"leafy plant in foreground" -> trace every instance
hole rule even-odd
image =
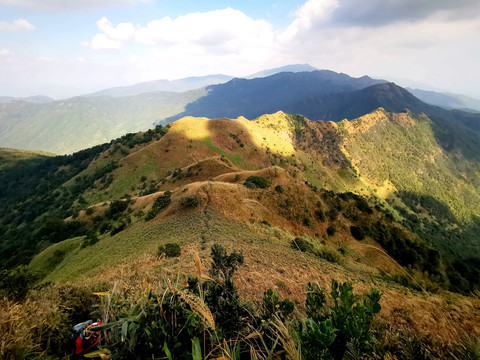
[[[329,352],[334,359],[342,359],[346,348],[346,344],[354,339],[358,342],[359,348],[365,353],[371,352],[371,336],[370,329],[374,315],[382,310],[379,301],[382,294],[377,290],[372,288],[363,298],[353,293],[353,287],[351,283],[347,282],[340,284],[332,278],[330,297],[330,305],[328,305],[324,289],[315,284],[307,283],[306,311],[309,319],[301,327],[302,350],[306,358],[311,359],[314,349],[325,358],[329,358]],[[315,342],[318,335],[320,340]]]

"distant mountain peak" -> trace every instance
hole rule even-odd
[[[267,77],[269,76],[284,72],[309,72],[314,71],[319,69],[312,66],[306,63],[304,64],[292,64],[276,68],[264,70],[248,76],[245,78],[250,79]]]

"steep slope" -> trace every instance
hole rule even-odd
[[[413,113],[424,113],[432,119],[432,126],[436,139],[443,149],[453,154],[459,154],[468,159],[480,159],[480,151],[477,145],[480,141],[480,115],[456,110],[448,110],[422,102],[404,89],[392,83],[386,83],[371,86],[358,91],[334,94],[327,94],[322,96],[306,99],[286,107],[288,112],[304,114],[308,118],[312,120],[324,120],[339,121],[343,119],[354,119],[381,107],[390,112],[400,112],[407,109]]]
[[[455,125],[460,123],[476,131],[480,131],[480,116],[473,114],[456,110],[449,111],[440,107],[431,105],[424,102],[414,96],[406,90],[392,83],[385,83],[371,86],[357,91],[327,94],[303,100],[285,107],[288,112],[300,113],[312,120],[340,121],[345,118],[350,119],[356,118],[375,110],[379,107],[383,107],[390,112],[400,112],[407,109],[415,113],[424,113],[445,123],[450,122]]]

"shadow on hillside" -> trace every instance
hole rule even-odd
[[[403,224],[413,232],[433,245],[443,256],[447,261],[445,270],[450,282],[451,290],[467,293],[480,288],[480,246],[477,240],[480,229],[480,217],[474,216],[469,224],[462,224],[455,216],[447,205],[430,196],[420,195],[410,192],[400,192],[398,195],[402,200],[414,213],[407,212],[404,208],[396,207],[405,219]]]
[[[448,256],[459,257],[467,257],[474,256],[480,258],[480,247],[477,240],[480,229],[480,218],[475,215],[470,223],[463,223],[459,221],[447,205],[431,196],[421,195],[410,192],[402,191],[397,194],[407,207],[413,211],[413,214],[400,207],[395,208],[405,218],[404,225],[412,231],[428,241]]]

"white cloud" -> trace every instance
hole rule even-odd
[[[201,13],[192,13],[173,19],[166,17],[151,22],[137,30],[136,35],[136,40],[141,43],[148,44],[185,44],[198,45],[212,50],[230,52],[242,47],[253,46],[270,46],[273,39],[273,28],[269,23],[263,20],[255,20],[249,17],[240,11],[229,8],[225,9]]]
[[[135,27],[130,23],[121,23],[115,27],[112,24],[106,17],[102,17],[97,23],[97,27],[103,33],[99,33],[94,36],[91,42],[83,42],[82,45],[90,48],[94,50],[117,50],[121,49],[123,41],[127,41],[133,38],[135,31]]]
[[[14,32],[12,31],[30,30],[34,30],[35,26],[31,24],[31,23],[24,19],[18,18],[20,19],[15,20],[11,23],[2,21],[0,21],[0,31],[7,31]]]
[[[97,23],[98,28],[110,39],[116,41],[125,41],[131,39],[134,35],[135,31],[135,27],[130,23],[120,23],[117,27],[113,27],[111,22],[107,18],[103,17]]]
[[[82,42],[82,46],[89,47],[94,50],[120,50],[122,45],[120,41],[110,39],[107,35],[103,34],[96,34],[93,38],[91,42]]]
[[[133,39],[138,43],[146,45],[160,45],[168,48],[173,47],[177,49],[181,48],[184,55],[197,54],[201,52],[214,55],[251,53],[253,48],[260,53],[264,53],[273,47],[275,36],[272,25],[263,20],[254,20],[238,10],[229,8],[225,9],[201,13],[191,13],[174,19],[167,17],[152,21],[142,27],[136,27],[131,23],[122,23],[114,26],[105,16],[96,23],[101,32],[95,35],[91,42],[83,43],[95,50],[110,49],[120,49],[123,43]]]
[[[295,13],[295,19],[280,36],[282,41],[290,42],[296,37],[299,32],[305,31],[310,29],[320,22],[321,22],[328,18],[331,14],[338,6],[338,0],[307,0]]]

